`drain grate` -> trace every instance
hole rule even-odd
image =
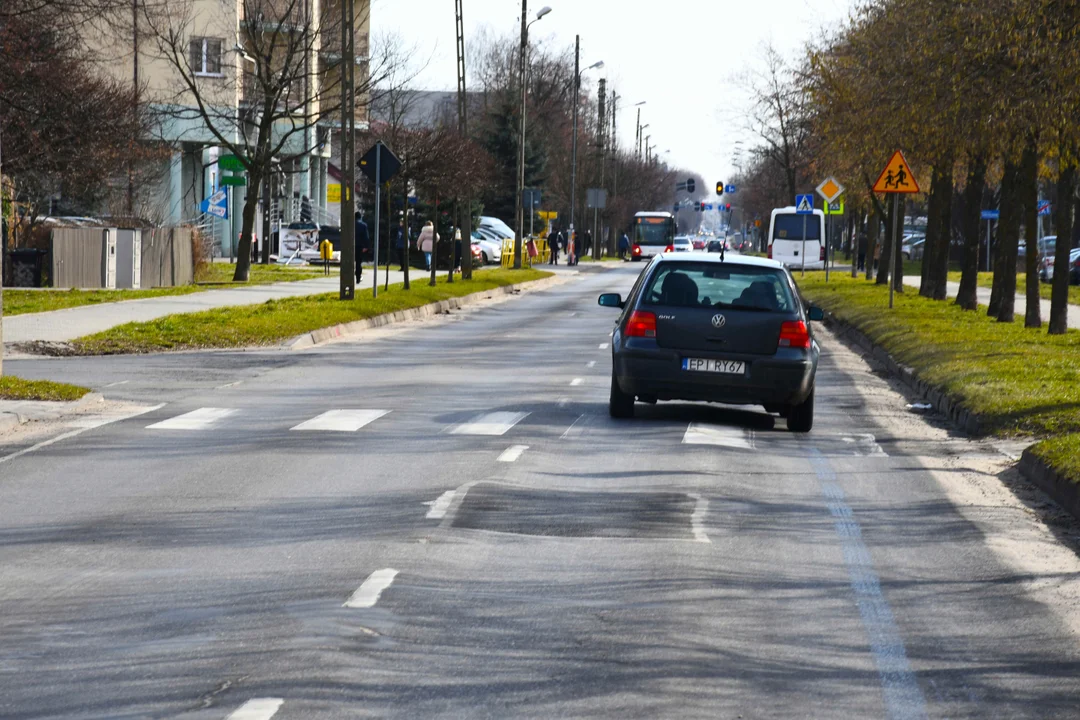
[[[692,521],[697,500],[685,494],[670,492],[589,492],[522,489],[490,484],[482,484],[473,487],[464,498],[452,523],[452,527],[534,536],[585,538],[613,538],[694,540]]]

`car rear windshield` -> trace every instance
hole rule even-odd
[[[714,263],[671,262],[661,264],[650,280],[643,295],[644,304],[672,307],[720,308],[764,312],[792,312],[797,306],[784,272],[764,267],[729,265]]]
[[[814,215],[779,214],[774,217],[773,239],[802,240],[804,224],[806,229],[805,240],[820,240],[820,222],[818,217]]]

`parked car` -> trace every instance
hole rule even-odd
[[[480,248],[481,263],[486,264],[497,263],[501,262],[502,244],[501,239],[497,240],[478,229],[473,231],[472,236],[472,246]]]
[[[1071,250],[1069,258],[1070,278],[1070,284],[1076,285],[1080,285],[1080,248]],[[1054,256],[1050,255],[1041,261],[1039,274],[1042,281],[1047,283],[1052,282],[1054,275],[1054,270],[1055,260]]]
[[[809,322],[823,318],[820,309],[803,307],[791,274],[780,262],[743,255],[666,254],[655,257],[625,300],[616,292],[600,295],[599,305],[623,309],[612,336],[612,373],[608,412],[615,418],[632,418],[636,401],[682,400],[765,406],[766,411],[786,417],[789,431],[806,433],[812,429],[814,417],[814,386],[820,351]]]
[[[901,251],[905,261],[912,260],[921,260],[924,254],[926,239],[924,235],[910,234],[904,237]]]

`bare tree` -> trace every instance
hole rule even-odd
[[[753,98],[753,104],[747,116],[748,129],[760,138],[763,144],[755,151],[783,173],[787,185],[788,197],[793,200],[808,163],[806,149],[811,136],[807,96],[798,84],[794,73],[775,48],[769,45],[764,50],[765,70],[751,74],[747,84]]]
[[[237,157],[247,172],[247,195],[234,280],[241,281],[248,279],[255,215],[262,185],[268,180],[275,162],[285,164],[304,157],[329,142],[329,129],[340,117],[340,62],[357,62],[356,98],[367,98],[370,89],[382,82],[401,59],[391,48],[375,48],[369,57],[368,38],[357,38],[355,58],[341,58],[341,11],[337,2],[317,3],[312,0],[240,0],[241,34],[234,48],[198,45],[200,29],[218,19],[199,16],[193,0],[173,0],[166,5],[146,10],[145,17],[153,41],[177,78],[174,97],[165,112],[167,119],[200,123],[221,147]],[[366,27],[370,4],[359,1],[355,27]]]

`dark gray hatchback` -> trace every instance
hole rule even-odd
[[[763,405],[767,411],[786,416],[790,431],[809,432],[813,426],[814,384],[820,351],[809,323],[822,317],[820,309],[804,308],[790,273],[778,262],[753,257],[698,254],[658,255],[641,274],[625,302],[618,293],[600,295],[599,305],[624,309],[612,337],[613,368],[609,409],[613,418],[633,417],[635,400],[653,403],[661,399]]]

